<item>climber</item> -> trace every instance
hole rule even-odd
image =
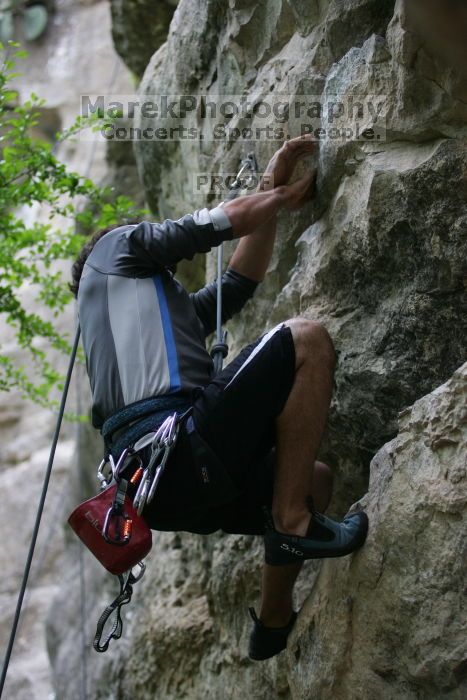
[[[259,616],[250,608],[253,620],[249,656],[257,660],[271,657],[283,650],[297,615],[292,606],[292,590],[304,559],[343,556],[362,546],[367,532],[367,516],[359,510],[336,522],[323,515],[332,495],[331,469],[316,460],[330,402],[336,356],[330,336],[318,321],[300,317],[284,321],[242,350],[217,376],[212,377],[212,362],[204,343],[216,324],[216,284],[210,284],[190,295],[173,276],[175,265],[227,240],[241,238],[222,277],[223,322],[241,310],[265,276],[274,246],[277,212],[302,208],[314,194],[315,174],[310,172],[289,184],[297,162],[313,153],[314,141],[308,136],[288,140],[270,160],[256,192],[219,206],[159,224],[124,225],[95,235],[83,249],[73,267],[72,289],[77,296],[80,324],[93,397],[92,422],[97,429],[124,407],[127,414],[154,396],[175,411],[191,405],[195,428],[225,468],[234,489],[227,498],[204,505],[199,497],[199,478],[183,421],[175,448],[152,501],[142,513],[153,530],[183,530],[206,535],[220,529],[228,533],[264,535],[265,557],[262,580],[262,600]],[[116,452],[120,433],[111,438]]]

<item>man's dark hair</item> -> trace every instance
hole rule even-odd
[[[116,228],[115,225],[103,229],[94,234],[86,243],[81,250],[72,267],[72,281],[69,285],[69,287],[74,296],[77,297],[78,293],[79,285],[84,265],[88,257],[92,251],[96,243],[107,233]]]
[[[84,265],[88,257],[92,251],[96,243],[107,233],[115,229],[115,225],[102,229],[94,234],[82,248],[72,267],[72,281],[69,285],[69,288],[75,297],[76,298],[78,294],[79,285]],[[177,264],[167,266],[167,269],[173,274],[175,274],[177,269]],[[138,220],[128,220],[126,224],[137,224],[141,222]]]

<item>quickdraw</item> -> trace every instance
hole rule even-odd
[[[133,594],[133,585],[141,579],[145,571],[145,564],[139,561],[138,565],[140,570],[136,576],[131,570],[124,575],[119,575],[120,591],[114,600],[105,609],[99,619],[97,624],[95,636],[93,642],[93,648],[98,652],[106,652],[112,639],[119,639],[123,631],[123,623],[121,613],[122,607],[130,602]],[[112,615],[116,615],[109,632],[106,635],[103,642],[102,639],[107,624]]]
[[[178,434],[178,430],[177,413],[167,418],[158,429],[152,440],[151,447],[151,455],[147,466],[143,471],[139,486],[134,499],[134,505],[137,511],[140,516],[145,506],[150,503],[153,499],[158,483],[167,463],[169,457],[175,444]],[[136,444],[135,448],[141,449],[140,444],[145,445],[145,437],[140,442]]]

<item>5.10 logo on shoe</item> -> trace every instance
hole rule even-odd
[[[280,544],[280,548],[294,555],[303,557],[305,555],[302,551],[291,546],[286,543]]]

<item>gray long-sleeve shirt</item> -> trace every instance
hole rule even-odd
[[[217,283],[208,284],[196,293],[188,294],[167,268],[184,259],[192,259],[196,252],[208,252],[211,248],[232,237],[231,223],[221,206],[212,210],[202,209],[175,221],[167,220],[160,224],[146,222],[118,227],[105,235],[96,243],[84,266],[78,292],[78,310],[93,400],[92,419],[94,427],[100,427],[109,415],[129,404],[142,399],[176,392],[189,397],[195,387],[205,387],[212,377],[213,365],[205,343],[206,338],[216,327]],[[241,309],[254,292],[257,283],[228,267],[222,277],[223,322]]]

